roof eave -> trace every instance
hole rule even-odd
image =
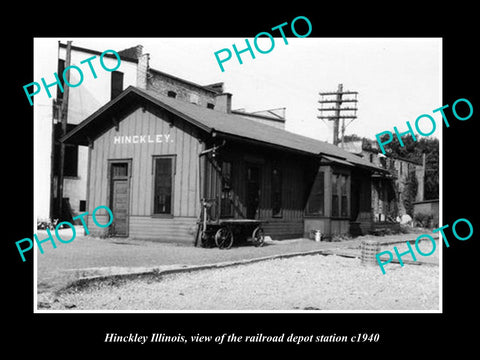
[[[241,136],[236,134],[228,133],[216,130],[217,129],[212,129],[212,135],[220,138],[229,139],[233,139],[252,143],[272,148],[280,149],[285,150],[305,156],[314,157],[318,157],[320,154],[310,152],[281,145],[273,143],[263,141],[251,138]]]
[[[130,86],[117,97],[104,105],[84,120],[74,129],[59,139],[60,142],[71,143],[77,145],[88,146],[90,141],[85,133],[95,120],[102,117],[107,116],[108,112],[112,111],[114,107],[118,106],[118,104],[126,100],[127,97],[138,96],[156,105],[161,107],[179,117],[207,132],[211,132],[212,129],[168,105],[133,86]]]

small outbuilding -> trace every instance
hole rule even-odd
[[[384,170],[361,158],[330,144],[292,133],[279,128],[252,120],[230,109],[230,94],[223,92],[224,106],[219,102],[215,109],[169,97],[154,91],[131,86],[92,114],[60,140],[66,143],[87,146],[89,150],[87,195],[87,210],[90,214],[98,205],[107,205],[114,214],[113,224],[107,229],[108,235],[157,240],[193,242],[200,213],[202,198],[217,199],[210,209],[211,215],[219,218],[250,219],[261,220],[265,233],[275,239],[309,236],[311,230],[319,229],[326,236],[347,233],[358,218],[369,218],[364,214],[371,214],[371,175]],[[101,222],[101,215],[99,211],[96,216]],[[93,220],[88,216],[89,225]]]

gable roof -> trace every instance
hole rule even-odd
[[[334,145],[297,134],[249,119],[237,113],[228,113],[206,108],[190,103],[165,96],[153,91],[141,89],[130,85],[118,97],[107,103],[88,117],[75,128],[62,137],[60,141],[84,146],[110,128],[115,125],[115,117],[120,113],[134,109],[140,104],[151,103],[164,109],[174,114],[209,133],[225,134],[241,139],[250,140],[268,145],[272,145],[314,156],[328,156],[327,160],[359,166],[383,172],[384,170],[365,160]]]

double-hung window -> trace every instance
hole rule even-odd
[[[332,173],[332,217],[348,217],[349,215],[348,187],[348,175],[342,174]]]
[[[174,173],[175,158],[171,156],[159,156],[153,158],[154,164],[153,175],[154,189],[153,210],[153,214],[173,214],[173,195]]]

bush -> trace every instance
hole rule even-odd
[[[406,213],[412,217],[413,219],[413,209],[414,205],[413,204],[415,200],[417,193],[418,187],[418,183],[414,172],[410,172],[405,180],[404,195],[404,204]]]
[[[59,221],[59,219],[37,219],[37,230],[43,230],[47,229],[54,230]]]
[[[406,225],[400,224],[399,233],[402,234],[408,234],[412,232],[412,230],[410,226]]]
[[[416,225],[416,226],[427,227],[431,227],[431,226],[433,219],[433,215],[429,214],[422,213],[418,213],[414,215],[414,218],[413,218]]]
[[[338,242],[347,240],[351,240],[353,237],[349,234],[335,234],[329,239],[325,236],[322,237],[322,241]]]

